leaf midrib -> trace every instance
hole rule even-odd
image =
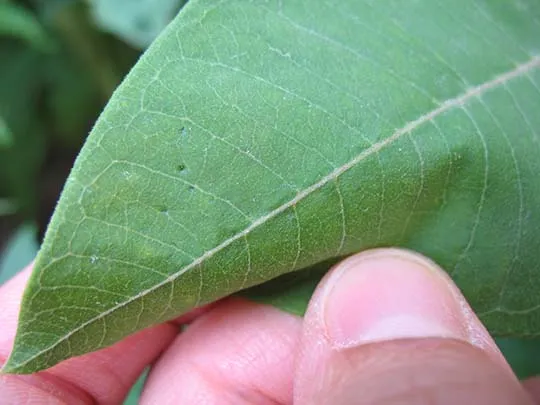
[[[469,89],[464,93],[441,104],[435,109],[406,124],[387,138],[374,144],[343,165],[337,168],[314,184],[301,191],[292,199],[265,215],[255,220],[245,229],[222,242],[214,248],[209,250],[184,267],[157,284],[110,308],[99,315],[85,322],[65,335],[49,346],[30,357],[17,366],[21,367],[55,347],[89,325],[120,309],[175,280],[187,271],[199,265],[236,241],[246,236],[257,228],[288,209],[294,206],[320,188],[333,181],[368,157],[376,153],[395,142],[404,135],[429,122],[438,116],[455,108],[463,107],[468,101],[502,85],[515,78],[526,74],[530,71],[540,67],[540,56],[535,55],[529,61],[519,64],[513,69],[497,76],[493,79]]]

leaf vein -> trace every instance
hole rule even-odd
[[[514,79],[540,67],[540,56],[534,56],[533,58],[494,78],[468,90],[464,93],[442,103],[436,108],[414,120],[408,122],[402,127],[396,130],[388,137],[368,147],[346,163],[339,167],[310,186],[301,191],[292,199],[271,211],[267,214],[256,219],[247,227],[206,252],[161,282],[135,295],[129,299],[112,307],[95,317],[88,320],[72,330],[44,349],[29,357],[18,366],[21,367],[65,341],[69,342],[69,338],[89,325],[104,318],[119,309],[172,282],[187,271],[199,265],[236,241],[244,237],[278,215],[293,207],[316,191],[331,182],[370,156],[388,147],[405,135],[423,125],[432,121],[437,117],[456,108],[462,108],[469,100],[473,99]]]

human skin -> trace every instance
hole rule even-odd
[[[48,370],[30,375],[0,375],[0,405],[83,404],[121,404],[130,387],[144,368],[152,364],[140,404],[166,404],[238,405],[246,404],[319,405],[398,405],[502,404],[525,405],[540,404],[540,382],[535,378],[520,384],[492,339],[448,276],[432,262],[414,253],[396,249],[379,249],[352,256],[334,267],[320,283],[303,319],[274,308],[237,298],[229,298],[165,324],[144,330],[106,349],[68,360]],[[0,288],[0,363],[4,362],[12,348],[22,291],[30,273],[29,267]],[[178,325],[189,323],[190,327],[180,334]]]

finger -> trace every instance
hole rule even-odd
[[[380,405],[425,403],[445,405],[462,403],[483,405],[510,404],[519,405],[532,404],[530,399],[513,374],[493,341],[448,276],[433,263],[415,254],[395,249],[379,249],[349,258],[332,270],[319,286],[311,302],[305,319],[295,384],[295,404],[334,404],[339,405],[376,404]]]
[[[524,387],[533,399],[535,403],[540,405],[540,377],[536,376],[538,377],[532,377],[524,381],[523,384]]]
[[[108,348],[86,355],[68,360],[48,370],[27,376],[11,375],[0,375],[0,397],[5,405],[29,403],[37,404],[63,403],[74,404],[120,404],[131,386],[146,366],[155,360],[160,353],[172,342],[177,333],[177,327],[172,324],[164,324],[140,332]],[[31,271],[30,266],[0,288],[0,326],[0,364],[5,362],[13,343],[22,292]]]
[[[268,404],[292,404],[292,381],[296,348],[301,328],[301,318],[284,313],[272,307],[253,303],[236,298],[224,301],[220,306],[214,308],[191,324],[183,334],[179,335],[151,370],[141,400],[142,405],[193,404],[217,405]]]

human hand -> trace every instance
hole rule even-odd
[[[109,348],[66,361],[46,371],[27,376],[0,375],[0,405],[45,404],[119,404],[141,371],[149,364],[153,364],[141,400],[141,404],[232,404],[361,405],[456,404],[505,404],[520,405],[540,403],[540,383],[534,379],[520,385],[493,341],[449,278],[433,264],[417,255],[393,249],[380,249],[353,256],[336,266],[320,284],[303,319],[282,312],[272,307],[253,303],[237,298],[230,298],[171,322],[142,331]],[[29,273],[28,269],[0,288],[0,363],[6,360],[13,341],[20,298]],[[192,322],[185,332],[178,333],[178,324]]]

